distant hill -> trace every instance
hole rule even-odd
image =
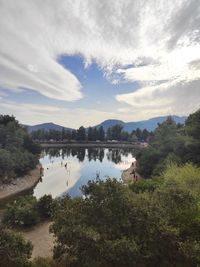
[[[124,130],[129,132],[130,133],[131,131],[136,129],[139,128],[142,130],[146,128],[148,131],[152,131],[156,128],[158,123],[161,123],[166,120],[167,116],[163,116],[161,117],[157,117],[146,120],[134,122],[124,122],[120,120],[112,119],[103,121],[103,122],[95,126],[93,126],[98,128],[102,126],[106,132],[108,128],[113,126],[117,124],[119,124],[123,126]],[[60,125],[55,124],[51,122],[50,123],[46,123],[30,126],[26,125],[26,128],[27,126],[29,132],[35,131],[41,129],[49,130],[52,129],[61,131],[63,127],[64,128],[69,130],[73,130],[72,128],[68,128]],[[184,123],[187,117],[183,116],[183,117],[176,116],[172,116],[176,123]]]
[[[64,128],[68,130],[74,130],[71,128],[69,128],[55,124],[51,122],[49,123],[38,124],[36,125],[30,126],[26,125],[26,128],[27,126],[29,132],[36,131],[40,129],[49,130],[51,129],[61,131],[63,127]]]
[[[103,126],[104,130],[106,130],[110,127],[114,126],[114,125],[118,124],[122,125],[125,131],[131,132],[131,131],[136,129],[139,128],[142,130],[146,128],[149,131],[153,131],[157,127],[158,123],[161,123],[166,120],[168,116],[160,116],[162,117],[157,117],[146,120],[134,122],[124,122],[120,120],[116,120],[110,119],[112,120],[106,120],[103,122],[95,126],[98,128],[102,126]],[[176,121],[174,122],[183,124],[185,121],[187,117],[185,116],[180,117],[175,115],[171,117]]]

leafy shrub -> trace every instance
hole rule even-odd
[[[27,196],[23,197],[20,197],[11,204],[7,204],[3,219],[4,224],[11,226],[26,226],[24,227],[31,226],[37,224],[40,220],[36,205],[37,205],[37,201],[35,197],[31,196]]]
[[[89,267],[95,266],[102,267],[106,266],[125,267],[139,266],[152,267],[157,266],[164,267],[168,266],[181,267],[194,267],[199,266],[200,262],[200,185],[200,169],[191,165],[187,165],[180,167],[171,164],[159,179],[145,180],[129,186],[125,186],[115,180],[109,179],[105,181],[90,181],[87,185],[82,188],[84,198],[69,199],[69,197],[57,200],[57,205],[54,216],[54,222],[51,228],[56,237],[56,243],[54,249],[54,259],[67,266],[78,267],[76,266]]]
[[[30,267],[56,267],[52,259],[51,258],[47,258],[37,257],[39,258],[35,258],[32,263],[32,266]]]
[[[0,227],[0,266],[3,267],[31,267],[31,262],[29,261],[33,247],[31,243],[32,242],[26,241],[24,240],[20,234],[14,232],[14,231],[6,229],[1,226]]]
[[[21,226],[28,227],[34,225],[38,223],[43,219],[46,219],[51,217],[53,212],[54,202],[51,195],[45,195],[38,200],[33,196],[30,196],[20,197],[12,203],[7,205],[4,214],[3,219],[3,223],[9,226]]]
[[[138,193],[148,192],[152,192],[160,186],[163,181],[163,179],[159,178],[156,178],[152,179],[145,179],[133,182],[132,181],[129,185],[129,187],[133,192]]]
[[[53,212],[54,203],[53,199],[51,195],[45,195],[39,199],[37,203],[37,209],[40,215],[40,217],[47,218],[51,217]]]

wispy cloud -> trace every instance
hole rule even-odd
[[[18,103],[14,101],[9,101],[0,98],[0,109],[1,107],[0,113],[5,114],[14,115],[20,122],[28,125],[30,124],[36,124],[46,122],[53,122],[64,126],[69,127],[77,128],[83,125],[87,127],[91,125],[95,125],[108,118],[107,116],[113,117],[117,114],[110,112],[105,112],[87,108],[65,108],[57,106],[43,105],[39,104],[21,103],[19,106]]]
[[[48,97],[70,101],[77,100],[82,97],[81,84],[75,76],[58,64],[57,59],[61,54],[79,54],[84,57],[86,67],[94,59],[104,72],[106,77],[110,77],[111,81],[119,84],[121,79],[129,82],[137,81],[139,85],[138,91],[132,93],[117,95],[116,100],[132,106],[136,114],[145,110],[144,116],[151,116],[156,112],[158,116],[171,110],[175,113],[184,111],[186,103],[191,100],[191,107],[188,107],[188,112],[200,103],[200,91],[199,87],[200,71],[200,9],[199,0],[171,0],[167,1],[153,0],[126,0],[104,0],[100,1],[78,0],[73,1],[67,0],[47,0],[43,1],[37,0],[32,1],[22,0],[18,1],[10,0],[0,0],[0,86],[14,90],[21,88],[33,89]]]

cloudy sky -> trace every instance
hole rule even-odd
[[[200,0],[73,0],[0,0],[0,113],[7,114],[14,114],[21,123],[32,124],[47,122],[52,122],[71,127],[87,126],[97,124],[103,120],[113,118],[128,121],[136,121],[167,114],[186,115],[200,108]]]

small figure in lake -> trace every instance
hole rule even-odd
[[[61,168],[63,164],[61,160]]]
[[[68,181],[67,179],[66,185],[68,186]]]
[[[97,172],[96,170],[96,179],[99,179],[100,177],[100,172]]]
[[[41,165],[40,167],[40,176],[41,178],[44,174],[44,169]]]
[[[65,168],[67,168],[67,162],[65,165]]]

